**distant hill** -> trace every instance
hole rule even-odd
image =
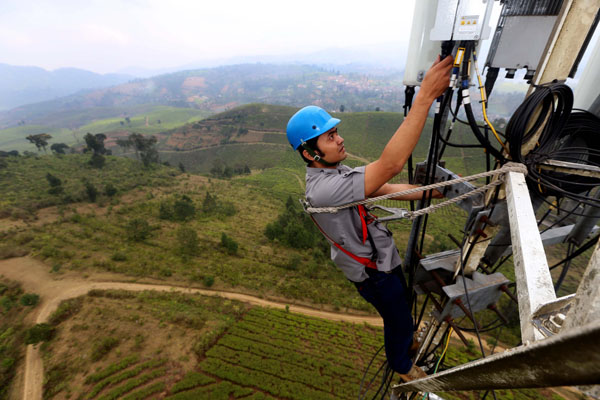
[[[285,133],[285,129],[288,119],[299,109],[295,107],[279,106],[262,104],[249,104],[158,134],[161,159],[175,165],[181,162],[188,171],[208,174],[215,165],[228,165],[232,167],[248,165],[252,169],[260,169],[282,166],[302,168],[303,163],[298,155],[289,146]],[[404,118],[401,113],[381,112],[371,112],[341,113],[332,113],[342,121],[338,127],[340,134],[345,140],[347,152],[361,159],[375,160]],[[448,147],[444,157],[452,169],[460,173],[477,172],[483,167],[473,160],[483,159],[483,152],[478,149],[463,149]],[[425,158],[432,129],[432,121],[428,120],[423,131],[422,137],[414,152],[415,159],[420,160]],[[469,128],[457,123],[452,137],[454,143],[474,143],[475,139]],[[109,133],[108,144],[114,146],[117,132],[114,139]],[[113,147],[113,153],[118,154],[120,149]]]
[[[404,101],[404,88],[401,71],[385,74],[365,71],[361,73],[344,72],[333,66],[327,68],[305,65],[242,64],[221,67],[184,71],[162,75],[147,79],[139,79],[111,87],[86,91],[52,100],[22,106],[0,113],[0,137],[3,129],[15,127],[40,126],[48,131],[65,129],[74,130],[99,120],[137,115],[157,106],[164,106],[197,110],[206,115],[222,112],[247,103],[263,103],[299,107],[309,104],[319,105],[330,111],[362,112],[379,110],[401,112]],[[488,111],[490,118],[507,118],[522,100],[523,95],[517,93],[495,92],[490,100]],[[474,113],[481,119],[481,109],[475,106]],[[473,99],[478,96],[473,89]]]
[[[378,107],[383,110],[401,110],[404,89],[399,73],[386,76],[371,77],[365,74],[345,73],[313,66],[290,65],[244,64],[215,68],[185,71],[144,79],[140,79],[116,86],[63,97],[59,99],[23,106],[0,113],[0,128],[7,128],[21,123],[72,129],[91,121],[72,120],[71,115],[79,113],[95,114],[97,110],[106,110],[143,105],[159,105],[194,108],[214,113],[224,111],[240,105],[255,102],[284,105],[299,106],[313,103],[331,110],[338,110],[342,104],[347,111],[359,111],[374,110]]]
[[[116,72],[135,76],[141,78],[145,78],[185,70],[193,70],[244,64],[290,64],[313,65],[336,70],[346,73],[363,73],[371,75],[390,75],[395,73],[402,74],[403,67],[406,63],[408,44],[402,41],[391,41],[391,42],[351,45],[343,43],[344,47],[332,47],[325,49],[313,51],[309,48],[297,49],[291,53],[283,54],[270,54],[238,55],[231,57],[200,59],[184,65],[156,69],[145,66],[131,66],[120,69]]]
[[[0,110],[8,110],[22,105],[50,100],[66,96],[85,89],[93,89],[121,84],[134,78],[133,76],[124,74],[107,74],[103,75],[88,71],[74,68],[65,68],[49,71],[38,67],[26,66],[14,66],[0,63]]]

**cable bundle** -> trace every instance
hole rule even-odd
[[[510,155],[513,161],[526,164],[532,159],[531,155],[543,154],[558,140],[571,112],[573,103],[573,94],[570,88],[563,84],[548,84],[537,88],[517,109],[511,118],[506,128],[506,134],[509,144]],[[526,155],[522,154],[522,148],[523,144],[533,139],[536,134],[539,135],[535,149]]]
[[[556,160],[576,163],[595,166],[600,166],[600,119],[593,114],[582,110],[571,114],[567,123],[563,130],[559,139],[549,150],[545,157]],[[587,191],[600,184],[600,179],[596,178],[549,171],[544,171],[540,172],[534,173],[540,181],[549,182],[563,191],[580,194]]]
[[[591,113],[582,110],[571,113],[573,104],[573,93],[567,85],[554,83],[541,86],[519,106],[508,123],[506,130],[506,136],[509,143],[510,155],[513,160],[527,165],[529,173],[527,179],[530,185],[544,195],[564,196],[600,207],[598,201],[586,195],[581,194],[600,184],[600,179],[541,169],[540,164],[547,160],[558,160],[596,166],[600,166],[600,119]]]

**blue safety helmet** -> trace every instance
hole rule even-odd
[[[314,138],[328,131],[340,123],[340,119],[331,117],[324,109],[317,106],[311,105],[303,108],[291,117],[287,125],[287,137],[290,144],[296,151],[302,143]]]

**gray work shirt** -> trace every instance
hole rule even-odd
[[[365,167],[361,166],[353,169],[344,165],[340,165],[335,168],[313,168],[307,167],[306,180],[306,197],[311,206],[316,207],[337,206],[365,199]],[[312,214],[321,228],[332,239],[346,250],[357,256],[370,258],[373,252],[369,240],[362,242],[362,223],[356,207],[352,207],[333,213]],[[390,271],[402,262],[393,240],[391,232],[381,223],[375,221],[367,225],[369,234],[372,238],[378,252],[377,267],[379,271]],[[365,272],[365,266],[356,261],[331,244],[331,258],[334,262],[343,272],[348,279],[354,282],[361,282],[369,277]]]

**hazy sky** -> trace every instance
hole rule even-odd
[[[240,1],[236,0],[37,0],[0,0],[0,62],[15,65],[33,65],[51,69],[69,66],[105,73],[132,66],[151,68],[172,67],[209,59],[251,55],[274,55],[294,53],[307,53],[332,47],[344,48],[378,43],[407,42],[415,0],[381,0],[370,1],[309,0],[295,1],[269,0]]]

